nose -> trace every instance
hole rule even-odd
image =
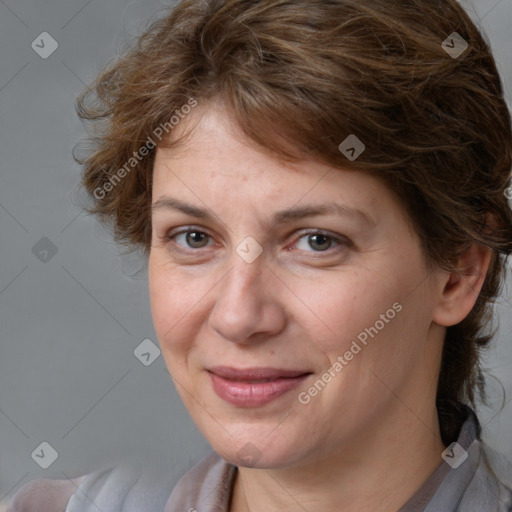
[[[283,286],[275,275],[265,264],[261,258],[249,264],[234,253],[232,268],[218,285],[216,299],[209,318],[210,327],[226,340],[240,344],[251,344],[258,340],[261,341],[276,335],[284,329],[286,322],[285,308],[280,300],[281,295],[277,290]]]

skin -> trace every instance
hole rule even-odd
[[[154,165],[153,204],[168,196],[208,210],[214,216],[208,220],[164,206],[154,208],[152,216],[152,245],[149,256],[149,282],[153,320],[167,367],[191,416],[217,453],[239,467],[231,501],[231,512],[292,510],[353,512],[362,510],[397,511],[442,461],[443,444],[440,435],[435,399],[445,328],[462,320],[469,313],[480,291],[489,262],[489,251],[474,245],[460,260],[468,271],[457,275],[441,270],[427,271],[418,238],[397,198],[379,180],[364,173],[335,168],[312,160],[287,165],[252,145],[217,104],[195,110],[174,129],[176,136],[193,127],[190,137],[176,150],[158,148]],[[296,369],[313,372],[298,388],[261,407],[237,407],[226,402],[214,392],[207,369],[215,365]],[[307,391],[349,348],[360,332],[373,325],[397,302],[402,308],[307,404],[299,403],[298,392]],[[276,211],[308,205],[321,205],[331,201],[363,212],[368,218],[333,213],[269,224]],[[263,253],[249,264],[235,250],[250,235],[260,244]],[[250,441],[259,459],[249,468],[241,455]],[[187,228],[204,233],[191,238],[175,232]],[[318,229],[329,238],[309,236]]]

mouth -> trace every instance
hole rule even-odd
[[[221,366],[208,369],[213,389],[220,398],[233,405],[243,407],[255,407],[264,405],[287,393],[300,385],[312,372],[301,370],[266,368],[261,367],[255,368],[243,369]]]

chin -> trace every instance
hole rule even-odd
[[[214,450],[224,459],[230,463],[240,467],[245,467],[259,469],[272,469],[283,468],[293,464],[300,458],[297,448],[300,442],[284,443],[283,437],[273,438],[266,433],[258,435],[251,434],[250,429],[247,429],[244,435],[230,437],[225,435],[222,441],[218,439],[211,439],[210,443]]]

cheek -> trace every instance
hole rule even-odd
[[[302,288],[302,296],[307,298],[308,308],[316,314],[303,313],[303,329],[306,325],[316,349],[323,353],[325,367],[331,366],[342,357],[343,361],[343,375],[331,389],[347,387],[359,389],[357,396],[366,395],[368,390],[383,387],[371,372],[382,376],[390,385],[401,380],[420,353],[426,326],[425,320],[428,298],[421,293],[411,293],[421,275],[420,269],[401,265],[396,263],[381,269],[375,267],[335,275],[321,284]]]
[[[149,290],[153,322],[156,333],[164,353],[170,350],[181,350],[185,348],[187,338],[186,331],[193,325],[194,307],[198,300],[197,293],[191,293],[192,285],[180,273],[159,263],[157,257],[149,258]]]
[[[365,330],[373,326],[377,321],[379,328],[381,323],[380,316],[390,310],[389,316],[394,316],[395,312],[392,307],[398,296],[398,290],[394,287],[382,282],[378,282],[373,275],[357,272],[348,272],[335,275],[330,274],[329,279],[312,282],[296,288],[298,297],[303,297],[304,306],[297,302],[295,314],[301,316],[303,328],[307,328],[317,347],[331,359],[333,355],[339,355],[348,350],[352,342],[361,334],[360,338],[364,340]]]

